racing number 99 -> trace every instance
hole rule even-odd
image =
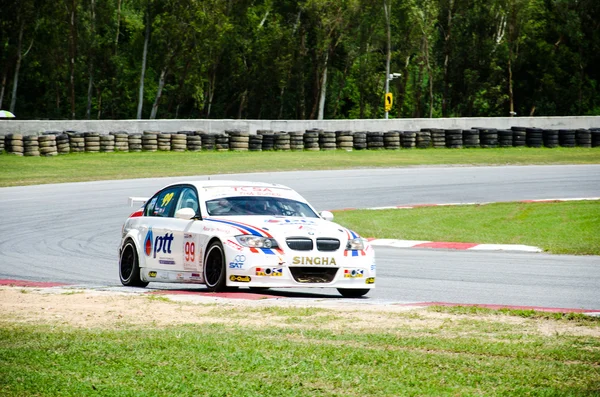
[[[185,253],[185,261],[188,262],[194,262],[195,260],[195,243],[193,242],[186,242],[184,247]]]

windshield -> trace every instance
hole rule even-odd
[[[275,197],[244,197],[228,197],[215,199],[206,202],[207,210],[209,215],[265,215],[284,216],[307,217],[318,218],[318,215],[305,203],[293,200]]]

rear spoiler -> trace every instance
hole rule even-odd
[[[129,197],[128,200],[129,206],[132,207],[136,204],[142,206],[147,202],[148,198],[142,197]]]

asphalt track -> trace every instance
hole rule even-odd
[[[117,250],[122,222],[133,210],[127,206],[127,196],[149,196],[168,183],[189,179],[207,179],[206,175],[186,178],[166,178],[62,184],[7,188],[0,189],[0,279],[62,282],[100,288],[121,289],[117,274]],[[359,302],[379,303],[449,302],[467,304],[491,304],[593,309],[600,309],[600,256],[560,256],[535,253],[481,252],[377,247],[378,271],[377,288]],[[534,199],[600,197],[600,165],[566,165],[555,166],[440,167],[244,174],[211,176],[210,179],[232,179],[283,183],[299,191],[319,210],[459,202],[513,201]],[[340,298],[334,289],[272,291],[276,296],[297,297]],[[171,288],[180,286],[152,283],[151,288]]]

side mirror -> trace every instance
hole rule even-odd
[[[328,221],[332,221],[334,218],[334,214],[329,211],[322,211],[320,214],[320,216],[324,219]]]
[[[175,214],[175,218],[186,220],[190,220],[196,216],[196,212],[191,208],[180,208]]]

